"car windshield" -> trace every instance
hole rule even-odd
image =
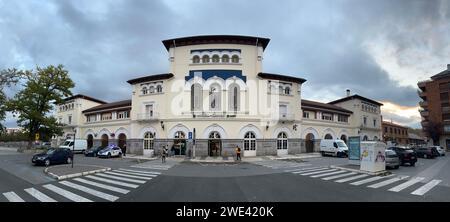
[[[62,144],[65,146],[69,146],[73,145],[73,142],[71,141],[66,141]]]
[[[343,142],[338,141],[336,142],[338,146],[339,147],[347,147],[345,143]]]
[[[49,155],[54,153],[55,151],[55,149],[50,149],[45,152],[45,153]]]

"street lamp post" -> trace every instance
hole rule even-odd
[[[71,166],[73,169],[74,159],[74,155],[75,157],[74,152],[74,150],[76,138],[76,128],[74,128],[74,137],[73,142],[72,153],[72,157]]]

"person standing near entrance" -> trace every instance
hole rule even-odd
[[[162,159],[162,163],[163,163],[167,162],[165,161],[167,153],[167,150],[165,146],[162,148],[161,155]]]
[[[127,146],[125,142],[123,145],[123,151],[122,149],[123,155],[124,156],[126,156]]]
[[[235,153],[236,151],[236,160],[241,160],[241,150],[239,146],[236,146]]]

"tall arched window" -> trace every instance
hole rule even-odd
[[[219,63],[220,61],[220,57],[217,55],[213,55],[212,58],[212,62],[215,63]]]
[[[143,95],[148,94],[148,90],[147,87],[144,86],[142,89],[142,94],[145,94]]]
[[[191,86],[191,111],[202,111],[203,106],[202,99],[202,87],[200,84],[196,83]]]
[[[256,137],[254,133],[252,132],[247,132],[244,137],[244,150],[256,150]]]
[[[231,59],[232,61],[232,63],[239,63],[239,56],[235,55],[233,55]]]
[[[162,86],[161,85],[157,85],[156,89],[158,93],[161,93],[162,91]]]
[[[325,139],[333,139],[332,135],[330,134],[326,134],[324,138]]]
[[[152,150],[154,146],[154,134],[150,132],[146,132],[144,135],[144,139],[143,146],[144,150]]]
[[[204,55],[202,58],[202,63],[209,63],[210,61],[210,59],[208,55]]]
[[[222,63],[229,63],[229,56],[227,55],[223,55],[222,58]]]
[[[186,138],[185,133],[181,131],[177,131],[174,135],[174,138],[179,139],[185,139]]]
[[[366,134],[363,138],[363,141],[368,141],[368,136]]]
[[[240,97],[240,90],[238,85],[236,84],[234,84],[230,86],[228,94],[229,96],[229,101],[228,99],[229,105],[229,110],[232,111],[239,111]]]
[[[287,149],[288,143],[287,134],[284,132],[280,132],[277,137],[277,149]]]
[[[210,98],[210,110],[215,111],[220,111],[221,107],[221,90],[219,85],[215,84],[211,86],[209,94]]]
[[[286,87],[284,91],[284,92],[286,95],[290,95],[290,87]]]
[[[200,63],[200,57],[196,55],[197,56],[194,56],[192,60],[193,60],[193,63]]]

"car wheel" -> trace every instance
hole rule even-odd
[[[321,156],[324,157],[325,156],[325,152],[323,151],[321,151]]]
[[[71,164],[72,162],[72,158],[70,157],[68,157],[66,161],[67,164]]]
[[[415,166],[415,162],[413,162],[411,163],[409,164],[414,167]]]
[[[425,158],[428,158],[427,154],[423,154],[424,159]]]
[[[111,158],[111,153],[108,153],[107,157],[110,158]]]
[[[48,159],[46,160],[45,160],[44,164],[46,167],[50,166],[51,163],[49,159]]]

